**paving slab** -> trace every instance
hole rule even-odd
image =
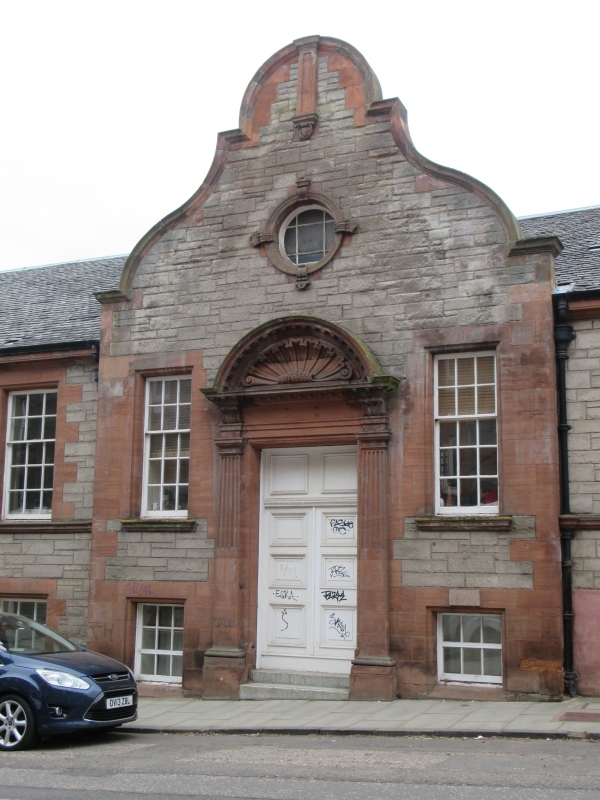
[[[131,730],[177,732],[269,732],[339,734],[365,733],[387,735],[406,735],[475,736],[480,735],[574,737],[600,738],[600,724],[592,717],[588,720],[563,720],[562,715],[568,711],[582,712],[600,708],[600,698],[575,698],[556,703],[442,700],[438,699],[398,700],[391,702],[370,702],[305,700],[215,701],[192,698],[140,698],[138,721],[123,726]]]

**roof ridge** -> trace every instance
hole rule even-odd
[[[518,216],[516,220],[522,220],[531,219],[554,216],[592,210],[600,209],[600,205],[595,205],[593,206],[583,207],[543,213],[522,216]]]

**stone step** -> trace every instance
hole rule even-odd
[[[348,689],[276,683],[275,684],[251,682],[240,685],[240,700],[326,700],[345,701],[349,700],[349,693]]]
[[[334,688],[348,690],[350,683],[349,675],[328,673],[288,671],[257,669],[250,672],[250,680],[254,683],[290,685],[308,687]]]

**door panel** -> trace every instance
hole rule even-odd
[[[265,668],[343,673],[348,673],[356,645],[356,628],[357,516],[356,512],[357,458],[355,446],[263,450],[261,488],[262,506],[259,548],[259,586],[257,666]]]

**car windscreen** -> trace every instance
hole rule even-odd
[[[0,648],[7,652],[26,655],[35,655],[78,651],[77,647],[68,640],[45,626],[24,617],[10,616],[0,616]]]

